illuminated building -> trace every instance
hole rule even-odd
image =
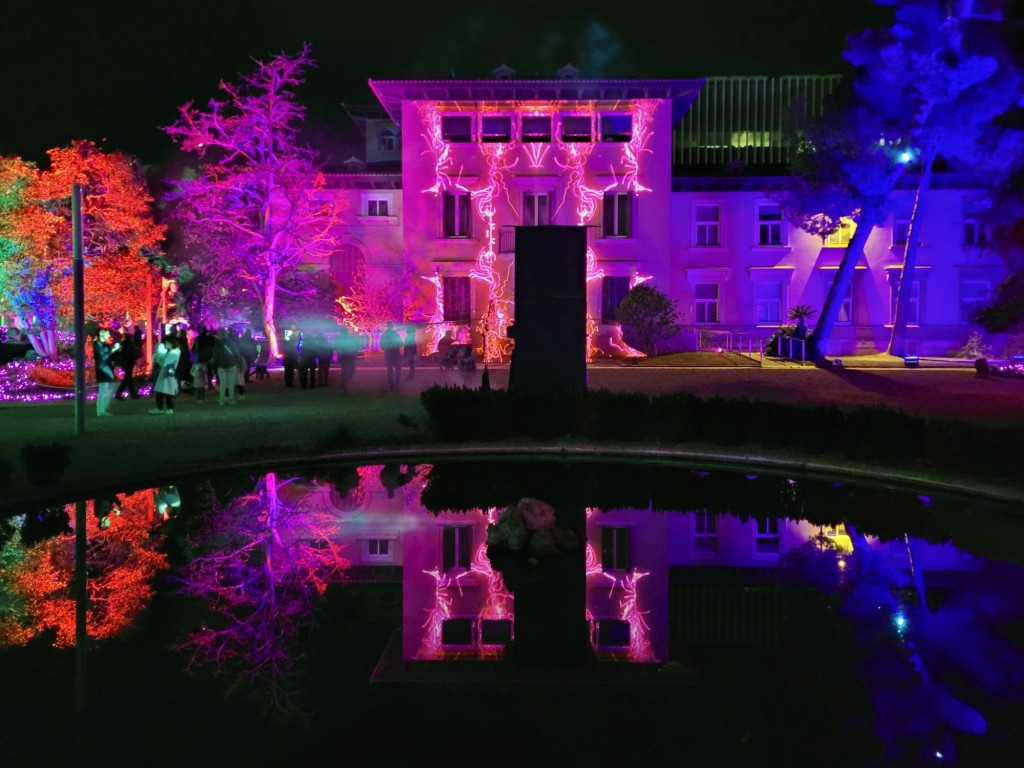
[[[687,80],[585,80],[569,66],[553,80],[520,80],[505,66],[491,80],[369,81],[381,105],[357,113],[366,138],[366,161],[348,161],[349,172],[330,175],[330,184],[348,212],[338,252],[324,265],[344,285],[361,263],[372,281],[404,276],[404,319],[424,326],[424,349],[430,352],[447,329],[469,338],[488,359],[507,359],[510,343],[504,331],[514,319],[514,227],[552,223],[588,227],[588,302],[592,354],[628,355],[614,323],[614,308],[635,283],[645,280],[678,301],[684,330],[663,349],[757,345],[787,320],[788,309],[805,303],[820,312],[852,231],[846,226],[824,242],[788,223],[778,203],[790,154],[783,123],[795,102],[818,114],[838,76],[708,78]],[[968,316],[989,298],[1006,271],[996,255],[985,250],[984,197],[979,186],[962,174],[935,173],[910,307],[907,352],[941,356],[962,346],[973,327]],[[887,346],[916,179],[908,173],[893,195],[893,213],[871,235],[825,353],[835,355],[882,352]]]

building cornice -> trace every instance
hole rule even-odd
[[[639,99],[671,100],[673,104],[673,117],[682,116],[699,93],[704,83],[704,77],[694,79],[600,80],[369,80],[369,85],[393,121],[401,123],[401,104],[406,101],[491,102],[514,102],[529,101],[560,102],[627,101]]]

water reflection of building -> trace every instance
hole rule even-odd
[[[778,567],[786,554],[808,543],[837,550],[836,567],[841,570],[854,544],[842,524],[830,526],[776,517],[753,518],[699,511],[681,513],[622,508],[605,510],[587,509],[587,614],[591,624],[591,640],[598,657],[637,661],[665,661],[678,644],[770,644],[778,641],[785,601]],[[402,658],[409,660],[498,658],[515,629],[515,604],[498,574],[492,571],[486,556],[486,529],[501,510],[493,509],[431,513],[420,500],[430,467],[397,466],[356,468],[340,486],[322,481],[305,484],[301,504],[333,510],[339,517],[353,580],[378,586],[395,595],[401,585],[402,621]],[[975,569],[977,561],[950,545],[930,544],[917,539],[884,541],[868,536],[864,542],[891,568],[908,574],[912,566],[929,571],[929,583],[945,586],[956,583],[958,573]]]

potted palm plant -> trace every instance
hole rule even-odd
[[[806,320],[811,318],[816,314],[816,310],[808,305],[796,305],[790,309],[787,317],[792,320],[796,320],[796,326],[792,334],[792,338],[802,339],[806,339],[808,332]]]

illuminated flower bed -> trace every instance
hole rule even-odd
[[[54,362],[16,360],[8,363],[0,368],[0,402],[35,402],[74,399],[74,363],[70,360],[61,360]],[[87,398],[95,399],[95,385],[92,369],[86,368],[87,385],[92,391],[87,392]]]

